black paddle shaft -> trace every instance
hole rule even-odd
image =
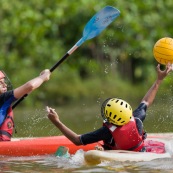
[[[50,68],[50,72],[53,72],[63,61],[64,63],[64,61],[69,55],[67,52],[55,65]],[[19,99],[13,104],[12,109],[13,109],[22,101],[29,95],[27,94],[24,95],[24,96]]]
[[[52,72],[65,60],[69,55],[67,52],[57,63],[53,66],[52,67],[50,70],[50,72]]]

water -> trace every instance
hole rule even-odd
[[[57,107],[55,108],[62,122],[67,126],[77,133],[80,134],[92,131],[98,128],[102,125],[102,118],[100,114],[100,103],[92,104],[85,103],[81,103],[78,105],[73,105]],[[14,137],[29,137],[48,136],[61,135],[62,133],[48,120],[44,106],[41,106],[35,109],[24,110],[16,108],[15,112],[15,121],[17,132],[17,134],[14,134]],[[172,105],[165,103],[166,105],[155,104],[150,108],[148,109],[146,118],[144,122],[144,129],[149,133],[154,133],[173,132],[173,116]],[[162,109],[159,108],[162,107]]]
[[[0,172],[5,173],[45,173],[49,172],[51,173],[55,172],[66,173],[72,172],[93,173],[101,172],[130,173],[173,173],[173,158],[162,159],[158,159],[148,162],[114,162],[103,162],[98,165],[87,165],[84,160],[82,151],[78,151],[75,155],[70,156],[70,158],[58,158],[53,155],[44,156],[26,157],[0,157]],[[69,127],[79,134],[91,131],[101,126],[102,120],[100,115],[100,104],[95,105],[86,103],[82,103],[78,106],[71,105],[68,107],[57,107],[56,109],[59,115],[61,120]],[[36,109],[29,110],[15,109],[15,118],[16,126],[18,133],[13,135],[16,137],[25,137],[48,136],[61,135],[60,131],[53,125],[50,122],[46,117],[46,114],[43,106]],[[145,124],[148,132],[172,132],[173,128],[172,123],[172,111],[167,111],[171,109],[166,109],[166,115],[167,116],[163,116],[165,112],[161,113],[159,109],[160,105],[159,105],[152,108],[148,113]],[[173,146],[173,141],[169,146],[169,151],[172,155]],[[162,123],[159,122],[162,120]]]
[[[61,173],[78,172],[83,173],[111,172],[122,173],[163,173],[161,172],[168,173],[172,173],[173,171],[173,162],[172,158],[158,159],[148,162],[128,162],[130,161],[122,162],[117,162],[113,161],[111,162],[105,161],[100,164],[92,166],[90,165],[86,165],[86,164],[83,157],[83,152],[79,150],[75,155],[73,155],[69,158],[60,158],[53,156],[47,156],[25,157],[4,157],[6,158],[1,157],[0,160],[0,172],[5,173],[45,173],[49,172],[52,173],[56,172]]]

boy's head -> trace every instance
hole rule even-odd
[[[115,125],[120,126],[124,125],[128,123],[132,117],[132,109],[130,105],[125,101],[121,99],[117,98],[111,98],[107,99],[103,102],[101,110],[101,114],[104,120]]]

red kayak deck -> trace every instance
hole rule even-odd
[[[47,137],[27,138],[22,138],[12,139],[12,141],[6,142],[0,142],[0,155],[9,156],[32,156],[41,155],[54,154],[57,150],[59,146],[65,146],[69,148],[69,152],[70,154],[74,154],[77,150],[82,149],[85,151],[91,150],[95,149],[93,148],[99,143],[95,143],[83,146],[84,145],[78,146],[74,145],[73,143],[64,136],[55,136],[51,137]],[[148,134],[148,136],[147,138],[151,139],[153,138],[157,140],[158,139],[165,139],[163,140],[173,139],[173,133],[156,133],[152,134]]]
[[[11,156],[32,156],[39,155],[54,154],[57,150],[59,146],[65,146],[69,148],[69,152],[70,154],[74,154],[77,150],[82,149],[85,151],[92,150],[97,144],[98,143],[91,144],[84,146],[83,145],[79,146],[74,145],[73,143],[64,136],[56,136],[52,137],[47,137],[29,138],[13,139],[12,141],[4,142],[0,142],[0,155]]]

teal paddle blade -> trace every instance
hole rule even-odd
[[[70,157],[69,150],[69,148],[64,146],[60,146],[60,148],[59,146],[56,152],[55,151],[55,156],[59,157],[68,158]]]

